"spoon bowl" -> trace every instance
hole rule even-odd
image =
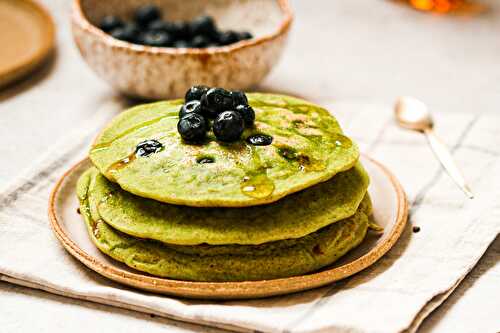
[[[444,143],[434,134],[433,127],[433,121],[430,113],[426,105],[421,101],[415,98],[406,96],[408,97],[400,97],[395,104],[395,117],[399,126],[408,129],[421,132],[425,135],[434,153],[444,168],[455,182],[470,199],[474,197],[473,193],[467,184],[461,172],[455,163],[452,155]]]
[[[430,130],[433,126],[433,121],[430,113],[426,105],[421,101],[415,98],[406,96],[407,97],[400,97],[397,101],[395,107],[395,113],[396,119],[399,125],[405,128],[413,130],[421,131]]]

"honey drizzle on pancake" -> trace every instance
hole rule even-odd
[[[106,171],[106,174],[110,176],[111,178],[115,179],[115,176],[116,172],[127,166],[130,163],[134,161],[137,157],[136,153],[135,151],[131,153],[131,154],[124,158],[110,165]]]
[[[264,174],[260,174],[253,176],[245,176],[242,181],[240,187],[242,193],[250,197],[257,198],[265,198],[269,196],[273,193],[275,187],[273,182],[269,179],[265,173]]]
[[[131,154],[124,158],[110,165],[106,171],[106,174],[111,178],[113,178],[109,180],[116,180],[116,179],[113,174],[125,167],[132,162],[138,158],[136,157],[146,157],[150,155],[143,155],[145,156],[138,155],[137,146],[136,149]],[[165,138],[165,136],[163,136],[158,139],[150,139],[157,141]],[[160,151],[163,150],[163,145],[160,150]]]
[[[352,142],[349,138],[341,134],[340,134],[336,133],[338,134],[332,135],[332,137],[335,141],[335,143],[336,147],[341,148],[347,149],[351,148],[353,143]]]
[[[256,169],[260,171],[260,173],[247,173],[243,178],[240,184],[240,189],[243,194],[255,198],[265,198],[271,195],[275,188],[274,182],[267,176],[267,169],[263,166],[259,156],[257,152],[257,147],[249,145],[248,147],[251,151],[253,157],[253,161],[259,166]]]
[[[112,143],[126,136],[131,133],[141,129],[146,128],[164,119],[171,118],[176,118],[177,120],[177,116],[164,115],[139,124],[128,129],[116,136],[113,140],[98,144],[93,146],[91,150],[91,153],[96,152],[96,151],[108,148],[112,145]]]

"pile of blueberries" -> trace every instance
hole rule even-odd
[[[147,5],[139,8],[135,11],[133,21],[126,22],[116,16],[112,15],[105,16],[100,23],[99,28],[113,37],[117,39],[137,44],[158,47],[197,48],[203,48],[211,46],[222,46],[253,38],[252,34],[248,32],[224,31],[219,30],[211,16],[200,16],[191,21],[179,21],[175,22],[163,20],[160,9],[156,6],[152,5]]]
[[[245,127],[252,127],[255,119],[255,112],[249,104],[245,93],[241,91],[229,91],[222,88],[211,88],[199,85],[191,87],[186,93],[185,98],[185,102],[182,106],[179,113],[179,121],[177,125],[177,129],[182,138],[186,141],[192,143],[197,143],[203,141],[206,137],[207,132],[212,128],[214,134],[219,141],[228,142],[233,142],[240,139]]]

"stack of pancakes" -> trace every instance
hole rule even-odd
[[[371,225],[371,203],[367,192],[369,178],[359,161],[358,147],[343,134],[337,122],[325,109],[302,100],[286,96],[265,94],[247,94],[249,102],[256,112],[255,126],[245,130],[240,141],[232,143],[218,142],[211,133],[205,142],[196,144],[183,142],[176,128],[181,100],[142,105],[123,112],[110,123],[97,138],[90,152],[90,158],[94,165],[80,177],[77,187],[80,205],[91,239],[102,252],[136,269],[156,276],[195,281],[239,281],[281,278],[313,272],[332,263],[362,242]],[[136,146],[148,140],[161,142],[161,149],[148,155],[139,154]],[[244,139],[257,134],[271,135],[273,140],[269,146],[254,146]]]

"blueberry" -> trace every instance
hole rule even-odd
[[[110,35],[114,38],[125,41],[134,43],[139,41],[140,37],[140,31],[136,24],[132,23],[129,23],[124,26],[125,27],[117,28],[111,31]]]
[[[273,140],[272,136],[267,135],[263,134],[256,134],[248,137],[247,136],[246,142],[253,145],[260,146],[270,145],[271,144]]]
[[[190,45],[187,41],[183,40],[179,40],[174,42],[173,46],[177,48],[186,48],[190,47]]]
[[[213,131],[218,140],[226,142],[232,142],[238,140],[243,132],[244,128],[244,123],[243,119],[240,114],[235,111],[224,111],[218,115],[213,124]]]
[[[239,105],[248,105],[248,101],[247,97],[245,93],[241,91],[232,91],[231,94],[233,101],[233,106],[235,107]]]
[[[136,22],[142,26],[146,26],[150,23],[161,18],[161,14],[160,10],[157,6],[153,5],[144,5],[146,6],[139,7],[136,11],[134,15],[134,18]]]
[[[196,85],[198,86],[193,86],[186,92],[185,97],[185,101],[186,103],[195,100],[200,101],[204,93],[205,94],[209,89],[209,87],[202,85]]]
[[[112,30],[110,34],[113,38],[124,41],[128,41],[132,39],[130,35],[127,33],[126,32],[124,28],[117,28],[117,29]]]
[[[221,46],[232,44],[239,41],[239,37],[237,32],[233,31],[227,31],[223,32],[220,32],[217,37],[217,41]]]
[[[169,33],[174,40],[181,40],[190,39],[191,35],[190,36],[189,28],[187,24],[183,22],[172,22],[160,20],[155,20],[148,25],[148,30],[159,31],[163,31]]]
[[[162,31],[149,31],[145,33],[144,33],[141,38],[142,44],[150,46],[159,47],[163,47],[170,46],[172,43],[172,39],[170,35],[166,32]]]
[[[200,102],[196,100],[192,100],[183,104],[179,112],[179,118],[183,118],[185,116],[190,113],[196,113],[201,115],[201,107]]]
[[[206,136],[207,126],[206,121],[204,117],[196,113],[189,113],[180,119],[177,125],[177,129],[182,138],[186,141],[191,142],[198,142],[203,140]]]
[[[170,27],[171,31],[170,32],[173,36],[175,38],[178,40],[186,40],[190,39],[192,35],[191,34],[190,27],[188,23],[180,21],[176,22],[172,22]]]
[[[163,148],[163,146],[159,141],[152,139],[154,140],[147,140],[140,143],[136,146],[136,156],[143,157],[145,157],[158,152]]]
[[[253,37],[253,35],[249,32],[242,32],[238,33],[238,40],[245,40],[252,39]]]
[[[174,30],[173,23],[166,21],[165,21],[158,19],[148,24],[147,29],[153,31],[161,31],[165,32],[170,33]]]
[[[119,18],[116,16],[112,15],[108,15],[103,18],[100,23],[99,28],[104,31],[106,32],[110,32],[115,29],[124,27],[124,22]]]
[[[205,116],[209,118],[214,118],[220,113],[224,111],[233,109],[233,100],[230,92],[222,88],[213,88],[209,90],[202,96],[201,103]]]
[[[255,113],[252,107],[248,105],[238,105],[236,108],[236,112],[240,114],[242,117],[244,121],[245,127],[249,127],[253,126],[255,119]]]
[[[194,48],[202,48],[206,47],[210,44],[210,40],[206,37],[201,35],[196,35],[191,41],[191,46]]]
[[[202,16],[195,18],[190,24],[190,28],[192,36],[201,35],[211,38],[213,38],[217,36],[217,29],[214,21],[212,17],[208,16]]]

